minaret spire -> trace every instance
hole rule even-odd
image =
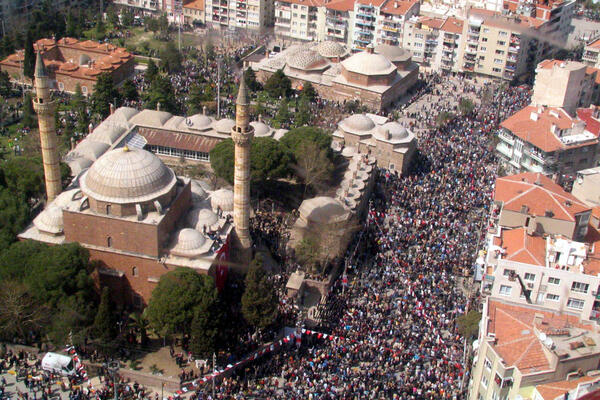
[[[249,230],[250,202],[250,154],[251,142],[254,133],[253,128],[249,123],[249,106],[248,93],[243,72],[242,74],[236,104],[236,123],[231,133],[235,146],[234,169],[234,216],[235,238],[235,246],[239,256],[238,261],[248,264],[251,256],[251,240]]]
[[[62,190],[57,141],[55,122],[56,102],[51,98],[49,77],[40,51],[37,51],[36,62],[34,75],[35,81],[36,97],[33,102],[34,109],[38,115],[38,122],[42,155],[44,170],[45,182],[48,204],[55,199]]]

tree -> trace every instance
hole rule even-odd
[[[120,25],[119,18],[116,11],[115,7],[111,5],[111,6],[108,7],[106,11],[107,17],[108,22],[112,25],[113,28],[116,28]]]
[[[108,287],[104,287],[102,291],[101,299],[93,325],[94,336],[105,343],[113,340],[116,336],[116,320],[114,312],[114,307],[110,295],[110,291]]]
[[[254,70],[251,68],[247,68],[244,72],[244,78],[246,82],[247,87],[249,88],[251,92],[258,92],[258,91],[262,90],[262,85],[258,81],[255,74]]]
[[[166,111],[177,115],[179,109],[173,88],[169,79],[160,75],[157,75],[152,82],[149,89],[144,92],[143,96],[144,104],[144,108],[151,109],[156,109],[158,103],[160,103],[162,111]]]
[[[0,71],[0,96],[5,97],[7,97],[11,95],[12,91],[12,85],[10,81],[10,78],[7,72],[4,71]]]
[[[466,115],[473,111],[475,107],[473,101],[468,98],[464,97],[460,99],[459,105],[459,109],[462,115]]]
[[[148,342],[148,337],[147,332],[150,326],[149,321],[143,313],[136,312],[130,315],[130,319],[132,320],[132,325],[136,331],[140,332],[140,343],[142,347],[146,346]]]
[[[80,37],[81,35],[81,26],[78,18],[74,15],[72,11],[70,10],[66,18],[66,36],[71,37]]]
[[[320,248],[318,241],[314,235],[306,234],[300,242],[295,249],[295,254],[298,261],[304,266],[312,270],[314,270],[318,264],[319,260]]]
[[[222,341],[221,336],[223,329],[223,324],[221,306],[218,300],[218,293],[216,287],[211,290],[207,289],[199,304],[197,305],[191,327],[191,349],[193,353],[205,357],[219,350],[219,345]],[[212,278],[209,279],[212,284]]]
[[[18,195],[22,195],[27,199],[36,199],[42,197],[45,192],[45,186],[43,166],[41,157],[30,157],[20,156],[10,158],[3,162],[1,167],[3,184],[10,191]]]
[[[178,268],[163,275],[153,292],[146,311],[148,319],[152,328],[164,337],[176,333],[190,333],[195,310],[198,305],[202,304],[203,298],[210,295],[214,289],[214,285],[211,279],[207,276],[199,274],[191,268]]]
[[[124,7],[121,11],[121,24],[126,27],[130,27],[133,25],[134,21],[134,17],[133,13],[129,7]]]
[[[306,97],[302,96],[299,102],[298,109],[295,115],[295,119],[294,123],[295,127],[299,127],[309,125],[311,122],[313,115],[311,111],[309,101]]]
[[[310,102],[314,102],[317,96],[316,90],[315,90],[313,84],[312,86],[311,82],[306,81],[305,83],[304,81],[303,88],[301,94],[302,97],[307,99]]]
[[[328,150],[321,148],[316,142],[310,141],[302,141],[299,146],[296,157],[297,170],[297,174],[304,182],[306,186],[316,190],[331,179],[331,174],[333,170],[333,164],[328,155]]]
[[[301,127],[293,129],[286,133],[282,138],[280,142],[291,151],[295,158],[301,155],[301,144],[307,142],[315,142],[319,149],[325,149],[329,157],[331,154],[331,145],[332,137],[319,128],[306,126],[308,127]]]
[[[161,68],[165,70],[167,73],[172,74],[180,71],[182,67],[183,58],[181,54],[175,46],[174,42],[168,42],[164,50],[160,53],[161,63]]]
[[[10,340],[17,338],[26,339],[33,332],[39,332],[48,322],[48,316],[49,310],[43,304],[39,304],[30,294],[26,285],[18,281],[13,280],[4,281],[0,287],[0,314],[0,337]]]
[[[71,100],[72,108],[75,113],[76,119],[76,124],[75,129],[79,134],[83,134],[87,133],[90,120],[87,110],[87,102],[85,98],[82,93],[80,84],[77,82],[74,94]]]
[[[36,56],[34,51],[33,42],[33,34],[31,30],[28,30],[26,38],[24,58],[23,65],[23,72],[24,76],[33,79],[35,70]]]
[[[478,328],[479,323],[481,319],[481,313],[474,310],[472,310],[467,313],[463,314],[456,318],[459,333],[464,337],[468,339],[473,338],[477,336]]]
[[[133,81],[129,79],[125,81],[121,87],[121,95],[122,99],[129,101],[137,101],[139,98],[139,94],[135,85]]]
[[[0,250],[5,249],[16,240],[16,235],[22,231],[26,227],[30,220],[30,208],[26,198],[24,196],[13,193],[7,189],[1,187],[0,192]]]
[[[158,68],[152,58],[150,58],[148,62],[147,68],[144,74],[144,77],[145,81],[151,83],[154,79],[158,73]]]
[[[283,70],[279,69],[268,78],[264,85],[265,91],[273,98],[288,98],[292,92],[290,79],[284,74]]]
[[[112,75],[108,73],[103,73],[98,76],[93,93],[90,97],[91,109],[93,113],[98,114],[104,119],[110,115],[110,104],[113,103],[117,106],[120,106],[121,102],[121,95],[117,88],[115,87]]]
[[[37,119],[36,114],[33,107],[33,102],[31,93],[26,93],[23,105],[22,112],[22,122],[23,126],[30,128],[34,128],[37,123]]]
[[[285,127],[289,126],[291,117],[287,101],[288,100],[282,99],[277,112],[273,120],[275,127]]]
[[[162,35],[167,35],[168,33],[169,24],[167,16],[164,12],[158,19],[158,27]]]
[[[101,15],[98,15],[96,19],[96,24],[94,29],[95,35],[95,39],[100,40],[104,39],[104,38],[106,34],[106,28],[105,24]]]
[[[160,29],[158,24],[158,20],[155,18],[148,16],[144,18],[144,26],[149,30],[156,36],[156,32]]]
[[[258,329],[264,329],[273,323],[277,317],[278,313],[278,298],[274,287],[272,283],[268,278],[263,266],[263,258],[260,254],[252,261],[246,274],[244,292],[241,300],[244,319],[252,326]]]
[[[204,101],[206,100],[206,95],[205,86],[201,84],[196,83],[190,90],[188,98],[187,107],[188,114],[196,114],[202,111]],[[210,88],[210,85],[206,85],[207,88]]]
[[[284,148],[275,140],[271,138],[255,138],[251,144],[250,158],[252,183],[258,184],[269,179],[276,179],[281,178],[289,174],[290,170],[291,157],[288,151]],[[210,153],[211,167],[217,176],[233,184],[234,160],[234,144],[231,139],[227,139],[216,145]]]

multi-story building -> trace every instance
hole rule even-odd
[[[600,68],[600,39],[596,39],[586,45],[582,57],[582,61],[588,66],[596,68]]]
[[[552,19],[548,20],[544,11],[539,18],[536,13],[525,13],[521,7],[517,10],[507,7],[508,15],[483,9],[473,9],[469,11],[467,21],[463,29],[464,42],[461,49],[461,71],[469,72],[511,80],[518,78],[532,71],[538,62],[551,56],[567,38],[574,2],[566,3],[554,4]]]
[[[405,22],[418,15],[420,10],[420,2],[415,0],[389,0],[381,7],[379,16],[376,21],[375,44],[382,44],[398,46],[403,46],[403,34]]]
[[[600,205],[600,166],[588,169],[578,171],[576,179],[573,183],[572,192],[573,195],[591,207],[598,208]]]
[[[594,68],[588,67],[582,63],[573,61],[549,60],[551,59],[540,62],[537,67],[532,99],[531,104],[536,106],[540,105],[545,106],[562,108],[571,115],[575,115],[576,109],[582,107],[588,107],[593,104],[600,104],[600,71]]]
[[[164,11],[162,5],[162,0],[113,0],[113,4],[125,7],[129,7],[139,12],[146,14],[154,14],[159,13]]]
[[[373,44],[375,40],[375,36],[377,20],[380,13],[379,11],[386,1],[384,0],[369,1],[365,0],[357,0],[354,4],[354,21],[352,43],[352,50],[365,50],[369,44]]]
[[[184,2],[183,8],[184,22],[187,24],[199,24],[197,23],[205,24],[205,0],[192,0]]]
[[[319,36],[319,31],[325,29],[325,16],[324,1],[320,0],[278,0],[274,3],[275,11],[275,32],[276,36],[293,40],[314,41],[318,40]]]
[[[600,361],[600,351],[597,345],[600,339],[596,324],[580,322],[569,310],[553,311],[545,310],[535,305],[521,305],[511,304],[501,299],[488,297],[484,303],[482,318],[471,374],[469,393],[469,400],[487,400],[529,398],[535,387],[547,383],[565,380],[575,374],[596,370]]]
[[[227,28],[244,28],[256,30],[262,30],[268,27],[272,23],[273,15],[273,0],[206,0],[205,5],[206,23],[214,28],[222,29]]]
[[[498,133],[499,142],[496,147],[496,151],[508,172],[520,172],[524,171],[539,172],[546,174],[569,174],[595,166],[598,149],[598,131],[593,127],[587,128],[586,122],[576,117],[572,117],[565,110],[558,108],[530,105],[522,109],[501,123],[501,127]]]
[[[351,48],[353,35],[354,19],[354,0],[335,0],[325,4],[325,21],[324,28],[318,32],[318,41],[332,41],[344,44]]]

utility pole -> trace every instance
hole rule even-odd
[[[118,377],[117,377],[120,366],[118,361],[109,361],[111,362],[107,363],[107,367],[108,371],[112,374],[113,378],[114,400],[118,400],[118,380],[117,382]]]
[[[215,399],[215,382],[216,364],[216,353],[213,353],[213,368],[212,387],[212,398]]]
[[[217,58],[217,120],[220,119],[220,77],[221,63],[221,59],[219,55]]]

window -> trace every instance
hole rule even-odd
[[[487,370],[491,370],[492,366],[492,365],[489,359],[487,358],[485,358],[484,362],[484,366]]]
[[[481,38],[482,43],[483,42],[487,42],[488,40],[488,39],[484,37],[485,38]]]
[[[503,46],[507,43],[504,41],[497,41],[497,43],[499,46]]]
[[[423,43],[417,42],[413,44],[415,45],[413,46],[418,47],[423,47]]]
[[[500,287],[499,294],[502,295],[506,296],[510,296],[512,291],[512,287],[507,285],[501,285]]]
[[[108,204],[106,206],[106,214],[109,215],[111,214],[111,206],[112,205]]]
[[[515,274],[515,270],[506,268],[505,270],[504,268],[503,274],[504,276],[509,277]]]
[[[549,277],[548,280],[548,284],[559,285],[560,283],[560,279],[558,278],[553,277]]]
[[[481,52],[484,52],[488,49],[484,46],[480,46],[480,48],[479,48]]]
[[[60,91],[64,90],[64,84],[62,82],[58,82],[58,86],[59,90],[62,90]]]
[[[503,64],[503,60],[501,59],[499,59],[495,58],[494,61],[495,64]]]
[[[87,92],[87,88],[86,86],[82,86],[81,89],[83,94],[86,94]]]
[[[132,267],[132,276],[136,277],[138,276],[138,272],[137,267],[133,266],[135,267]]]
[[[505,53],[503,50],[497,50],[496,49],[495,54],[502,55]]]
[[[584,305],[584,301],[579,299],[571,298],[569,298],[567,303],[567,307],[579,310],[583,309]]]
[[[482,375],[481,384],[482,387],[487,388],[489,382],[487,377],[484,375]]]
[[[507,36],[507,32],[503,31],[500,31],[499,34],[500,37],[505,37]]]
[[[107,239],[107,247],[112,247],[112,239],[113,238],[109,237]]]
[[[424,34],[416,33],[415,36],[416,39],[423,39],[424,36],[422,35]]]
[[[535,274],[529,273],[525,273],[524,279],[530,281],[535,281]]]
[[[587,293],[589,288],[589,284],[578,282],[573,282],[572,285],[571,290],[574,292],[583,293]]]
[[[559,301],[560,297],[559,295],[551,294],[549,292],[546,296],[546,299],[552,301]]]

